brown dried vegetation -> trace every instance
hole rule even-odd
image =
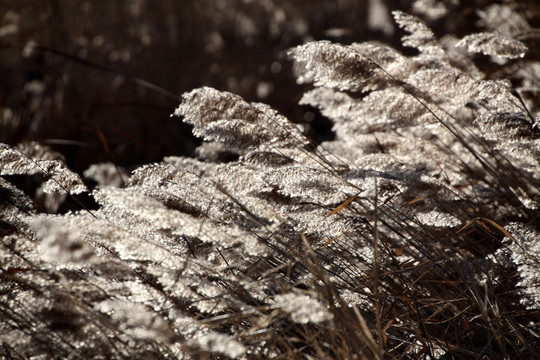
[[[308,123],[296,124],[273,107],[206,85],[183,94],[173,118],[187,123],[202,143],[191,156],[167,156],[158,162],[139,166],[129,175],[115,162],[95,164],[79,175],[61,153],[36,141],[0,145],[0,318],[0,355],[7,358],[175,358],[468,359],[472,358],[531,359],[540,351],[540,124],[540,69],[538,53],[538,7],[484,4],[474,12],[478,21],[468,26],[469,34],[457,34],[452,24],[467,20],[472,10],[459,1],[416,1],[412,6],[391,13],[411,54],[376,41],[341,44],[323,39],[291,47],[287,54],[304,95],[294,100],[332,123],[332,136],[319,133],[320,142],[314,141]],[[268,33],[304,35],[281,17],[302,14],[302,5],[275,1],[233,2],[241,7],[215,14],[214,22],[244,21],[239,38],[247,40],[261,36],[253,22],[258,16],[268,18]],[[11,108],[5,106],[2,128],[16,132],[34,121],[48,101],[37,102],[26,120],[9,127],[6,116],[15,116]],[[369,5],[390,16],[392,1],[373,1]],[[393,24],[379,24],[378,30],[389,32]],[[68,200],[74,203],[72,212],[61,209]],[[106,150],[109,141],[103,133],[98,137]],[[223,51],[215,37],[211,51]],[[197,2],[186,2],[198,17]],[[153,35],[142,33],[142,45]],[[49,51],[32,44],[33,51]]]

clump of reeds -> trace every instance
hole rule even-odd
[[[343,359],[424,358],[443,359],[492,358],[532,358],[540,349],[538,335],[540,204],[538,100],[524,95],[539,89],[537,60],[527,58],[528,46],[514,33],[480,33],[441,42],[424,22],[412,15],[394,11],[395,22],[408,33],[402,42],[417,49],[419,54],[409,57],[384,44],[373,42],[344,45],[320,40],[289,50],[299,82],[314,85],[300,100],[333,121],[334,139],[316,145],[297,126],[266,104],[248,102],[232,93],[205,87],[186,93],[174,114],[193,126],[193,133],[205,142],[197,151],[198,157],[166,157],[162,162],[139,167],[127,178],[110,163],[92,167],[84,175],[100,184],[90,193],[98,207],[65,214],[49,215],[34,210],[33,201],[8,181],[13,176],[30,175],[40,183],[41,194],[77,194],[86,190],[83,179],[68,169],[59,153],[36,143],[0,147],[2,249],[0,310],[5,320],[0,325],[4,357],[148,358],[335,358]],[[475,65],[471,51],[497,57],[502,78],[489,78]],[[527,28],[511,29],[520,34],[534,32]]]

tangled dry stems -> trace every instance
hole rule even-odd
[[[184,94],[175,114],[193,126],[194,134],[204,140],[196,158],[172,157],[136,169],[126,181],[112,164],[99,164],[84,174],[100,183],[91,193],[99,208],[51,216],[34,210],[32,200],[8,181],[14,176],[33,176],[41,181],[39,194],[77,194],[87,189],[81,177],[67,169],[60,155],[36,142],[0,147],[2,210],[1,313],[2,355],[7,357],[146,358],[435,358],[439,359],[496,358],[532,358],[539,350],[539,206],[540,202],[538,100],[524,95],[539,89],[537,60],[524,56],[527,46],[511,32],[500,36],[477,34],[449,44],[438,40],[426,24],[414,16],[395,11],[396,22],[408,32],[403,45],[416,47],[418,55],[408,57],[384,45],[374,42],[345,45],[321,41],[300,46],[289,51],[300,82],[314,84],[299,102],[315,107],[334,122],[335,139],[313,145],[293,123],[267,105],[247,102],[237,95],[205,87]],[[528,72],[516,72],[511,79],[486,79],[462,48],[507,59],[501,71],[519,66]]]

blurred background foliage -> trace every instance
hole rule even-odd
[[[401,49],[399,40],[403,33],[395,29],[390,10],[402,10],[420,15],[439,36],[450,33],[460,36],[473,32],[477,18],[474,9],[493,2],[485,0],[470,1],[328,0],[104,0],[82,1],[60,0],[2,0],[0,4],[0,85],[0,142],[14,144],[27,140],[39,141],[62,153],[73,170],[80,173],[91,164],[106,161],[131,168],[144,163],[159,161],[164,155],[190,155],[197,144],[188,127],[170,116],[182,93],[204,85],[235,93],[250,101],[262,101],[276,108],[293,121],[306,124],[306,131],[317,138],[331,136],[329,122],[312,110],[296,105],[304,89],[295,83],[285,52],[290,47],[313,40],[327,39],[344,43],[371,40],[383,41],[407,53],[411,49]],[[516,2],[533,28],[538,26],[540,5],[531,2]],[[443,4],[446,11],[437,13],[437,3]],[[145,81],[164,90],[155,89]]]

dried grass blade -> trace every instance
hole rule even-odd
[[[360,193],[357,193],[349,198],[341,204],[338,206],[327,215],[327,217],[330,217],[335,214],[342,210],[344,208],[358,197]]]

